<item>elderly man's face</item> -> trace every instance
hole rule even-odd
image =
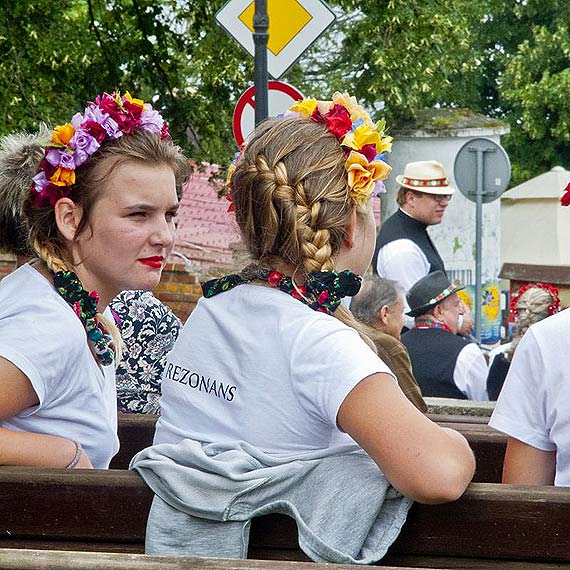
[[[398,339],[399,339],[404,322],[404,301],[402,295],[398,295],[398,298],[394,305],[390,307],[386,315],[386,320],[384,324],[384,332]]]
[[[459,315],[464,314],[464,306],[456,292],[445,299],[438,305],[439,311],[439,317],[454,335],[458,333],[458,323]]]

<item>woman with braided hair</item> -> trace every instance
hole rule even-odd
[[[19,149],[20,165],[14,163],[14,153],[3,155],[2,187],[18,192],[25,183],[29,189],[27,200],[12,213],[13,220],[26,219],[21,235],[28,235],[31,251],[37,257],[2,280],[0,288],[0,465],[19,465],[78,468],[106,468],[118,449],[114,360],[120,352],[119,334],[106,305],[123,289],[152,289],[159,281],[166,254],[173,242],[174,220],[178,206],[177,187],[183,183],[186,163],[179,149],[169,139],[167,124],[151,106],[126,94],[99,95],[82,113],[75,114],[69,123],[57,127],[38,150],[39,139],[32,138]]]
[[[382,159],[391,141],[351,96],[335,94],[332,102],[300,101],[284,117],[266,120],[256,130],[237,161],[230,184],[233,209],[252,263],[239,273],[204,283],[204,298],[199,301],[167,359],[162,381],[161,412],[153,446],[134,457],[131,467],[137,470],[156,494],[147,527],[147,552],[156,554],[246,557],[249,520],[258,514],[276,511],[288,513],[298,521],[300,547],[313,559],[335,562],[371,562],[381,558],[402,527],[411,498],[432,504],[459,498],[473,475],[474,458],[463,436],[432,423],[405,398],[389,368],[378,358],[365,331],[341,303],[342,296],[355,295],[372,258],[376,234],[371,201],[391,169]]]
[[[512,341],[502,345],[490,353],[489,371],[487,378],[487,391],[490,400],[497,400],[505,380],[517,346],[530,326],[560,311],[559,293],[557,288],[547,283],[526,283],[511,297],[510,312],[515,316],[515,327]]]

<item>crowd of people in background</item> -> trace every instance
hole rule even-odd
[[[0,144],[0,249],[17,257],[17,269],[0,283],[0,465],[106,469],[118,449],[117,412],[158,414],[154,445],[136,455],[132,464],[155,494],[147,532],[147,552],[157,554],[244,557],[248,549],[242,538],[251,517],[287,506],[316,552],[341,551],[338,561],[373,562],[381,558],[404,523],[411,500],[429,503],[452,501],[461,495],[474,475],[474,457],[464,437],[429,420],[426,397],[442,397],[469,400],[498,400],[490,425],[509,436],[503,481],[570,486],[566,366],[568,311],[561,311],[558,289],[544,283],[524,285],[511,300],[515,326],[512,341],[485,355],[470,335],[474,327],[469,308],[458,295],[464,284],[451,282],[427,228],[440,223],[456,189],[437,161],[410,162],[396,178],[398,210],[376,231],[372,206],[391,170],[385,159],[393,141],[352,96],[335,93],[330,101],[300,100],[283,117],[268,119],[257,127],[229,169],[229,199],[251,262],[239,272],[203,283],[203,296],[185,324],[152,294],[175,243],[177,209],[188,172],[187,160],[170,138],[167,124],[151,105],[126,93],[101,94],[67,122],[51,131],[5,137]],[[232,523],[218,524],[224,511],[205,504],[200,492],[217,493],[223,506],[238,492],[251,501],[248,513],[236,512]],[[363,558],[359,545],[325,527],[313,513],[326,513],[353,527],[354,535],[371,537],[374,548]],[[363,516],[349,520],[343,510],[345,493]],[[253,483],[261,476],[265,482],[261,492]],[[342,300],[353,296],[349,310]]]

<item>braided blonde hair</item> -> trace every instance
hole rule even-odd
[[[309,272],[334,270],[335,256],[340,251],[353,210],[359,208],[358,213],[364,216],[366,207],[358,206],[350,196],[344,152],[336,138],[324,126],[302,118],[269,119],[259,126],[242,154],[232,178],[232,196],[238,224],[248,251],[258,264],[271,268],[280,260],[294,267],[293,277],[305,277]],[[349,310],[341,304],[334,312],[334,316],[357,331],[374,351],[373,343]]]
[[[516,304],[516,308],[518,312],[515,322],[516,326],[509,349],[505,351],[506,358],[510,361],[520,341],[530,326],[544,319],[550,315],[549,310],[549,306],[553,301],[553,297],[547,290],[537,287],[531,287],[521,295]]]

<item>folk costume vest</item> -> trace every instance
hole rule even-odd
[[[411,217],[399,209],[396,213],[391,216],[382,226],[376,241],[376,246],[372,266],[375,274],[377,274],[377,267],[379,250],[384,246],[393,241],[400,239],[408,239],[412,241],[419,247],[426,257],[430,266],[429,273],[439,270],[445,271],[444,263],[427,232],[427,225]]]
[[[468,343],[465,339],[446,330],[434,328],[415,328],[402,335],[402,341],[408,350],[414,375],[420,387],[424,397],[444,397],[460,399],[467,399],[466,395],[456,386],[453,377],[458,355]]]

